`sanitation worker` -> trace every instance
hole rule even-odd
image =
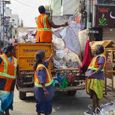
[[[13,56],[14,52],[14,47],[11,45],[10,45],[6,47],[3,52],[1,56],[0,54],[0,103],[1,101],[0,106],[0,112],[1,114],[10,115],[9,110],[9,109],[13,109],[13,105],[14,89],[16,79],[17,63],[17,59]]]
[[[68,25],[67,21],[65,24],[60,25],[56,25],[52,22],[50,17],[46,14],[46,10],[44,6],[41,6],[38,8],[40,15],[36,18],[37,30],[35,37],[36,35],[36,42],[45,42],[49,43],[47,42],[51,43],[52,41],[52,30],[51,29],[52,27],[55,28],[67,26]]]
[[[52,56],[46,60],[45,59],[45,52],[43,51],[39,51],[36,55],[36,62],[34,66],[35,73],[34,76],[34,83],[35,87],[34,90],[36,102],[36,109],[37,115],[42,115],[42,114],[46,115],[50,115],[52,111],[52,97],[53,99],[55,88],[54,90],[53,83],[53,79],[51,75],[48,70],[48,64],[51,59]]]
[[[87,115],[99,114],[101,108],[99,102],[102,98],[103,100],[104,88],[104,69],[106,61],[105,55],[103,54],[104,52],[104,47],[101,45],[97,45],[96,48],[96,54],[93,58],[91,62],[88,67],[88,71],[87,69],[86,74],[88,76],[86,82],[86,91],[90,96],[92,100],[92,106],[90,106],[88,111],[84,113]]]

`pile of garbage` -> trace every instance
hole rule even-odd
[[[35,43],[36,39],[35,41],[35,35],[36,29],[34,28],[30,29],[32,28],[25,28],[21,29],[21,27],[18,31],[17,35],[17,39],[18,43]]]
[[[115,115],[115,101],[109,103],[107,103],[103,105],[102,104],[102,108],[99,115]]]
[[[76,77],[77,73],[74,69],[74,71],[61,71],[57,72],[53,78],[54,78],[53,86],[58,87],[62,90],[63,90],[68,86],[73,86],[74,82],[75,79],[76,81]],[[77,86],[79,84],[78,82]]]
[[[53,40],[52,40],[54,48],[54,64],[55,68],[63,68],[61,69],[65,68],[63,69],[68,68],[79,68],[77,67],[81,66],[81,50],[80,43],[78,38],[78,34],[75,34],[79,32],[79,27],[78,25],[74,23],[70,23],[69,26],[61,29],[58,29],[58,30],[54,32]]]
[[[53,62],[54,66],[57,70],[55,76],[54,75],[54,80],[53,85],[56,87],[60,88],[62,90],[69,86],[75,86],[79,85],[79,82],[75,83],[75,80],[78,81],[76,75],[77,77],[78,71],[78,69],[81,65],[81,45],[78,36],[80,34],[78,34],[80,30],[80,26],[73,21],[69,23],[69,26],[63,28],[57,29],[58,30],[54,31],[53,38],[52,42],[54,47],[54,58]]]

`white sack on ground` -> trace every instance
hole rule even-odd
[[[102,104],[102,108],[99,115],[115,115],[115,101],[112,101],[114,102],[104,104],[103,106]]]

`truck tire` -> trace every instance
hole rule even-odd
[[[67,94],[69,96],[74,96],[76,93],[76,91],[68,91]]]
[[[23,92],[19,91],[19,97],[21,100],[25,100],[26,98],[26,92]]]

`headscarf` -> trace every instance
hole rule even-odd
[[[36,61],[34,65],[34,70],[36,70],[38,64],[43,63],[43,59],[45,56],[45,51],[41,50],[36,53],[36,58],[35,56],[36,60]]]
[[[11,53],[14,49],[15,48],[11,45],[9,45],[3,48],[3,50],[4,53],[9,53],[10,52]]]
[[[40,61],[44,58],[45,54],[46,53],[42,50],[41,50],[37,52],[36,56],[36,60]]]
[[[103,53],[104,51],[104,47],[101,45],[97,45],[96,48],[96,54],[98,55]]]

